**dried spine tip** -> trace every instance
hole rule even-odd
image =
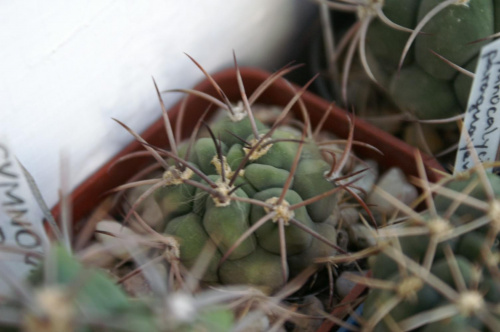
[[[73,327],[73,323],[75,315],[74,306],[69,301],[67,294],[60,288],[51,287],[40,289],[35,295],[35,300],[37,307],[39,307],[41,311],[39,314],[30,312],[25,315],[23,323],[26,331],[41,332],[65,332],[74,330]]]
[[[194,173],[191,169],[187,168],[183,171],[181,171],[174,166],[171,166],[169,169],[164,172],[162,176],[166,186],[176,185],[180,185],[181,184],[186,180],[191,178],[194,174]]]
[[[265,211],[268,213],[272,211],[273,211],[277,214],[271,219],[275,222],[279,220],[283,220],[284,224],[288,225],[290,219],[294,218],[295,215],[293,211],[289,209],[290,205],[286,200],[282,200],[281,204],[277,204],[280,198],[276,197],[272,197],[268,199],[265,202],[272,205],[272,208],[264,207]]]
[[[269,150],[272,146],[270,137],[268,137],[262,140],[263,135],[259,135],[258,139],[252,139],[247,143],[249,143],[249,147],[243,147],[243,149],[246,155],[251,154],[249,158],[249,160],[253,161],[265,155]],[[256,147],[255,149],[253,148]]]

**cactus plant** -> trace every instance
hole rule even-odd
[[[472,81],[466,74],[474,71],[474,67],[480,48],[488,41],[484,39],[499,31],[497,13],[499,4],[495,1],[470,0],[442,1],[438,0],[382,1],[370,1],[359,4],[345,4],[341,7],[338,1],[330,2],[332,8],[346,9],[357,12],[360,24],[357,40],[359,44],[362,61],[366,71],[371,78],[386,88],[402,110],[410,112],[421,119],[433,119],[446,118],[461,112],[465,108],[468,94]],[[461,74],[456,67],[467,68]]]
[[[419,214],[388,195],[386,198],[408,213],[408,220],[403,226],[380,229],[377,234],[381,253],[371,258],[372,278],[352,277],[372,287],[364,306],[362,325],[364,329],[378,331],[406,330],[432,331],[456,329],[462,331],[470,330],[491,331],[500,329],[497,307],[499,296],[498,224],[499,176],[487,173],[481,166],[466,173],[444,178],[439,185],[430,185],[423,176],[420,182],[429,209]]]
[[[165,113],[168,135],[172,151],[154,149],[129,128],[120,123],[140,141],[164,168],[164,174],[133,205],[131,211],[146,197],[153,193],[164,215],[164,228],[157,231],[176,237],[180,244],[179,260],[187,268],[191,268],[206,246],[216,248],[202,280],[206,282],[219,282],[225,284],[249,284],[259,287],[267,292],[274,292],[285,285],[290,275],[296,275],[305,267],[303,262],[294,258],[301,255],[311,257],[345,251],[336,245],[337,233],[333,225],[328,228],[328,223],[335,219],[334,211],[337,203],[336,193],[345,185],[337,186],[335,180],[349,155],[347,150],[337,165],[330,165],[323,157],[323,153],[311,135],[306,136],[310,126],[309,119],[305,118],[300,132],[291,130],[282,124],[293,104],[297,102],[307,85],[293,97],[275,122],[270,125],[264,124],[254,117],[251,107],[256,98],[256,93],[247,98],[236,64],[239,86],[243,102],[236,104],[231,103],[209,75],[205,73],[219,91],[222,101],[196,91],[182,90],[206,98],[225,110],[226,114],[205,126],[209,137],[196,137],[188,143],[178,146]],[[264,82],[263,88],[290,70],[286,68]],[[204,69],[192,59],[199,68]]]
[[[381,93],[405,115],[400,118],[409,121],[426,120],[427,124],[408,125],[405,129],[410,141],[416,141],[410,131],[415,132],[417,126],[419,138],[415,144],[429,152],[437,153],[450,146],[456,144],[458,130],[453,123],[465,110],[480,49],[493,36],[500,31],[499,2],[491,0],[404,0],[370,0],[353,2],[340,0],[326,2],[331,8],[356,13],[358,20],[345,35],[345,41],[340,43],[338,53],[343,51],[343,46],[351,37],[351,45],[345,59],[341,82],[344,101],[357,105],[357,100],[347,100],[348,78],[356,45],[358,48],[362,66],[366,74],[376,85],[377,97]],[[374,111],[376,102],[374,100],[370,113],[372,117],[381,116],[389,109]],[[438,132],[441,139],[428,138]],[[442,124],[445,119],[450,123],[446,125]]]

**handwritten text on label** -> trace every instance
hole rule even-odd
[[[455,172],[461,172],[471,168],[474,164],[474,160],[469,147],[469,140],[477,155],[481,163],[495,161],[497,156],[500,139],[500,55],[500,40],[491,43],[483,47],[476,70],[475,76],[468,102],[468,107],[466,113],[455,164]]]

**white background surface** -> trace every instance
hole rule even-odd
[[[160,89],[188,88],[201,79],[202,75],[182,52],[190,54],[212,73],[231,64],[233,48],[241,65],[254,65],[271,70],[294,58],[294,47],[315,9],[315,5],[306,0],[189,0],[115,1],[111,0],[70,1],[0,1],[0,137],[7,137],[18,158],[35,178],[49,206],[56,204],[59,185],[59,167],[61,151],[70,159],[70,181],[73,188],[106,161],[133,138],[113,121],[112,117],[118,118],[137,131],[142,131],[159,116],[160,110],[151,78],[155,77]],[[177,101],[178,95],[164,95],[167,108]]]

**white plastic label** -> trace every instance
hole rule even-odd
[[[491,162],[496,161],[499,153],[500,130],[500,40],[496,40],[482,48],[476,69],[475,76],[469,98],[455,163],[455,173],[462,172],[474,166],[474,159],[470,150],[472,148],[474,149],[480,162]],[[491,171],[492,167],[487,170]]]
[[[29,185],[22,169],[5,139],[0,138],[0,246],[0,265],[4,271],[0,271],[0,295],[6,295],[10,293],[12,288],[8,281],[12,277],[21,279],[25,278],[29,270],[39,263],[38,256],[32,252],[42,252],[43,245],[48,241],[47,235],[43,227],[43,213],[32,193]]]

